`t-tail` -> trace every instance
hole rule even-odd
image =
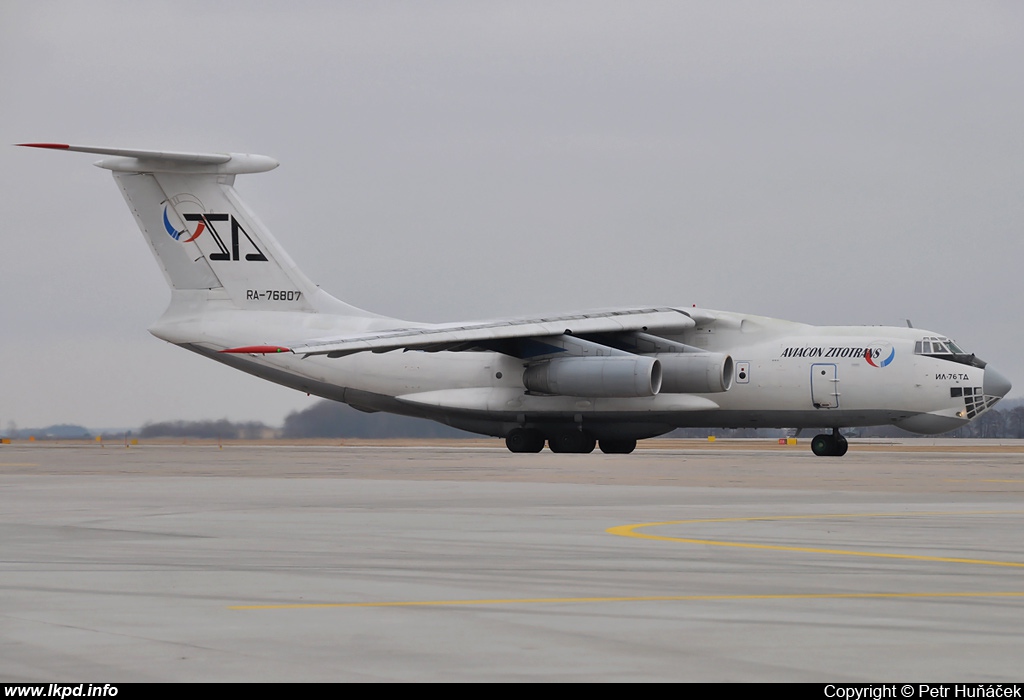
[[[343,303],[318,288],[299,269],[233,188],[235,175],[270,171],[280,164],[274,159],[261,155],[226,153],[192,153],[120,149],[31,142],[23,146],[108,155],[95,165],[110,170],[172,289],[172,297],[204,298],[208,302],[240,309],[316,312],[363,316],[376,316]]]

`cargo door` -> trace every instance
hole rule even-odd
[[[838,408],[840,395],[839,388],[839,382],[837,374],[837,364],[812,364],[811,369],[811,400],[815,408],[828,409]]]

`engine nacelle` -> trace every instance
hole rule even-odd
[[[624,356],[582,357],[558,358],[530,366],[524,371],[523,382],[529,391],[547,394],[601,398],[626,398],[654,396],[659,393],[662,383],[662,371],[660,362],[656,358],[634,355]]]
[[[734,364],[731,356],[719,353],[703,352],[660,354],[651,355],[661,363],[663,380],[661,389],[662,393],[714,393],[728,391],[732,386],[734,370]]]

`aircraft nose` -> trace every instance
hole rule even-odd
[[[1000,373],[990,366],[987,366],[984,371],[983,392],[986,396],[997,396],[1001,398],[1005,396],[1010,390],[1012,386],[1011,382]]]

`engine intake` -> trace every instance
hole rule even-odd
[[[538,393],[586,397],[628,398],[655,396],[662,388],[662,368],[659,360],[654,357],[631,355],[627,356],[559,358],[531,365],[524,371],[523,380],[527,390]]]
[[[661,389],[662,393],[714,393],[728,391],[732,386],[734,370],[734,364],[731,356],[719,353],[685,353],[657,354],[652,356],[661,363],[663,380]]]

